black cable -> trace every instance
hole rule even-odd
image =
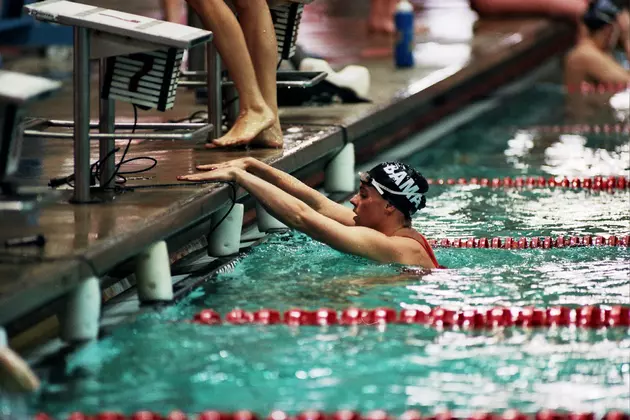
[[[236,185],[234,182],[224,181],[224,183],[229,184],[232,189],[232,202],[230,207],[227,213],[221,218],[219,222],[214,225],[210,230],[208,234],[208,236],[212,234],[216,229],[229,215],[233,209],[236,203],[237,189]]]
[[[129,139],[119,163],[115,167],[114,174],[103,184],[100,179],[101,164],[121,150],[119,147],[113,149],[108,154],[91,165],[90,169],[91,185],[93,180],[98,180],[101,185],[107,185],[118,176],[121,180],[115,182],[121,184],[126,182],[124,175],[135,174],[145,172],[150,170],[157,166],[157,159],[148,156],[136,157],[124,160],[130,148],[132,140]],[[147,160],[151,161],[151,165],[145,168],[132,171],[120,172],[122,165],[139,160]],[[48,185],[55,188],[61,185],[66,184],[74,188],[73,180],[76,178],[74,173],[66,177],[51,179]],[[138,120],[138,112],[137,107],[134,103],[133,107],[134,113],[134,122],[132,130],[132,135],[136,131]]]

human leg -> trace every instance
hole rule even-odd
[[[213,41],[234,83],[239,95],[240,113],[232,128],[222,137],[212,142],[216,146],[241,146],[250,144],[261,132],[271,127],[274,123],[274,112],[267,104],[260,90],[251,57],[248,50],[243,32],[234,14],[223,0],[186,0],[199,16],[205,28],[215,33]]]
[[[162,0],[160,1],[163,17],[162,15],[163,19],[169,22],[180,23],[181,16],[180,13],[180,5],[179,0]]]
[[[262,132],[254,140],[251,144],[269,147],[282,147],[283,143],[282,132],[278,115],[277,92],[277,75],[278,59],[276,35],[270,11],[266,0],[237,0],[233,2],[237,11],[249,53],[252,60],[259,88],[266,103],[274,114],[274,122],[272,126]]]
[[[371,32],[392,34],[395,30],[393,19],[393,11],[391,7],[392,0],[371,0],[370,12],[368,19],[368,30]],[[395,9],[395,2],[394,7]]]

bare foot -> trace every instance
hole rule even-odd
[[[232,128],[222,137],[212,141],[212,143],[206,144],[206,148],[227,147],[239,147],[249,145],[261,133],[271,127],[276,119],[270,108],[265,105],[260,111],[251,109],[242,111]]]
[[[281,130],[280,122],[277,119],[276,122],[269,128],[260,133],[254,140],[250,143],[252,147],[275,148],[282,148],[284,144],[282,128]]]

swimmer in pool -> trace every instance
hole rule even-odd
[[[620,0],[593,0],[583,18],[586,35],[581,38],[565,57],[565,83],[571,87],[579,86],[583,83],[608,84],[625,84],[630,83],[630,72],[617,62],[611,53],[613,49],[619,42],[630,56],[630,39],[628,39],[630,26],[630,17],[627,4]]]
[[[426,193],[429,188],[427,180],[418,172],[407,165],[397,162],[386,162],[378,165],[366,173],[362,173],[359,192],[350,200],[353,210],[329,199],[292,176],[253,158],[244,158],[223,163],[197,166],[199,170],[207,172],[177,177],[182,181],[230,181],[239,184],[263,205],[271,214],[291,228],[298,230],[340,251],[374,260],[381,263],[396,263],[431,268],[439,266],[432,249],[427,240],[411,226],[411,216],[426,206]]]

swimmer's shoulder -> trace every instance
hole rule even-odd
[[[430,244],[422,234],[413,228],[405,228],[397,232],[395,236],[406,239],[414,241],[415,245],[413,248],[416,253],[418,259],[423,260],[425,266],[429,261],[434,268],[440,266],[436,259]]]

